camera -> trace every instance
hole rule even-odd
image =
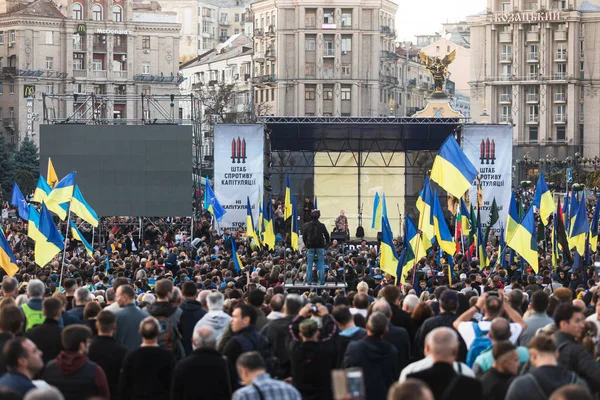
[[[316,305],[312,305],[309,310],[311,314],[318,314],[318,310]]]

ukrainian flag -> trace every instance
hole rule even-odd
[[[271,202],[269,198],[269,202],[267,205],[266,201],[263,206],[264,207],[263,234],[263,243],[267,245],[271,251],[275,245],[275,235],[273,223],[272,211]]]
[[[535,221],[533,211],[533,207],[529,207],[529,208],[518,225],[514,233],[507,243],[508,246],[516,251],[524,260],[528,262],[535,272],[536,274],[539,270],[538,263],[538,258]]]
[[[434,204],[432,213],[433,221],[435,232],[435,236],[441,249],[447,253],[453,256],[455,254],[456,250],[455,244],[453,240],[453,236],[449,230],[444,217],[441,205],[438,198],[437,194],[433,194],[433,204]]]
[[[587,213],[585,203],[585,198],[584,195],[579,203],[578,209],[571,227],[571,232],[570,249],[576,248],[578,254],[582,256],[585,254],[586,242],[586,235],[589,233],[590,227],[587,217]]]
[[[85,239],[76,226],[72,221],[73,220],[69,220],[71,231],[72,237],[76,240],[80,241],[84,246],[86,250],[86,251],[90,257],[93,257],[93,249],[89,242]]]
[[[77,215],[83,220],[95,227],[98,227],[98,217],[96,213],[89,205],[85,200],[78,186],[79,185],[75,185],[73,196],[71,203],[71,211]]]
[[[75,181],[75,172],[72,172],[58,182],[47,197],[44,203],[48,209],[58,215],[61,220],[65,220],[68,212],[60,205],[63,203],[69,203],[73,196]]]
[[[399,258],[393,243],[393,234],[387,217],[383,216],[382,219],[382,234],[381,249],[380,266],[381,270],[393,276],[397,276],[397,273],[399,265]]]
[[[481,225],[480,212],[478,208],[477,215],[477,232],[476,241],[478,256],[480,263],[480,270],[488,266],[489,266],[489,260],[486,249],[487,244],[485,241],[484,236]]]
[[[8,275],[12,277],[19,271],[19,267],[16,264],[16,260],[14,256],[13,252],[1,228],[0,231],[0,266],[6,273]]]
[[[284,221],[291,217],[293,212],[292,208],[291,197],[291,189],[289,173],[287,174],[286,175],[286,188],[285,193],[284,214]]]
[[[28,231],[27,235],[36,242],[39,240],[45,240],[45,239],[39,230],[40,215],[33,205],[30,204],[29,209]]]
[[[599,216],[600,218],[600,197],[596,204],[592,221],[590,235],[589,240],[591,251],[595,253],[596,251],[598,240]]]
[[[258,201],[258,208],[259,212],[258,217],[257,224],[255,228],[255,232],[257,233],[259,237],[262,236],[263,216],[263,199],[261,191],[259,186],[259,191],[258,196],[259,200]]]
[[[293,211],[292,215],[291,234],[291,246],[293,250],[298,251],[299,249],[299,233],[298,212],[296,198],[292,198],[292,205]]]
[[[462,230],[461,234],[464,236],[468,236],[469,235],[470,227],[469,229],[470,221],[470,212],[463,198],[461,198],[460,212],[461,218],[461,222]]]
[[[408,273],[415,263],[415,258],[421,259],[415,256],[416,247],[419,240],[418,232],[413,222],[410,217],[406,216],[402,251],[399,258],[398,270],[396,274],[401,283],[407,283],[407,279]],[[419,243],[419,251],[425,253],[423,246]]]
[[[58,182],[58,178],[54,168],[50,156],[49,158],[47,175],[47,179],[48,185],[53,189]]]
[[[208,211],[213,215],[216,220],[220,222],[226,213],[217,199],[215,194],[210,185],[210,181],[208,177],[206,177],[205,193],[204,200],[204,209]]]
[[[247,196],[247,205],[246,228],[246,237],[248,238],[252,238],[256,246],[259,246],[260,242],[259,243],[258,236],[254,228],[254,225],[251,205],[250,203],[249,196]]]
[[[552,195],[546,183],[542,173],[540,173],[536,188],[535,196],[532,204],[539,210],[540,217],[545,226],[548,224],[548,217],[554,212],[555,206]]]
[[[35,261],[40,267],[44,267],[46,265],[60,252],[64,249],[64,238],[58,230],[55,225],[51,215],[44,202],[41,209],[39,227],[39,231],[41,235],[41,240],[36,241],[35,246]]]
[[[380,197],[378,192],[376,192],[374,198],[373,206],[372,223],[372,229],[377,229],[377,230],[381,229],[381,223],[383,214],[382,213],[383,208],[383,204]]]
[[[41,203],[45,200],[50,193],[51,193],[52,189],[49,185],[44,177],[40,175],[38,181],[36,189],[35,188],[34,195],[32,201],[36,202]]]
[[[510,205],[509,206],[507,221],[507,229],[506,236],[510,239],[514,234],[518,225],[519,217],[518,215],[516,199],[514,193],[511,193]]]
[[[574,190],[572,190],[571,193],[571,197],[569,201],[569,211],[568,220],[569,228],[566,229],[570,232],[573,224],[574,224],[577,213],[578,212],[579,204]]]
[[[429,249],[431,246],[431,242],[435,237],[435,232],[431,215],[433,203],[433,193],[429,181],[429,177],[426,176],[423,188],[417,200],[416,206],[420,213],[419,220],[419,228],[423,234],[424,238],[424,243],[428,244],[425,250]]]
[[[231,244],[232,242],[232,258],[234,263],[235,269],[235,270],[239,272],[243,267],[243,265],[240,257],[237,251],[235,241],[232,237]]]
[[[449,135],[442,145],[435,159],[431,172],[431,179],[436,182],[449,193],[458,198],[462,197],[472,184],[478,173],[477,169],[473,165],[468,159],[456,141],[453,135]]]

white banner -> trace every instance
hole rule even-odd
[[[499,220],[494,227],[498,232],[501,225],[506,229],[506,224],[510,202],[512,175],[512,125],[463,125],[462,144],[464,153],[480,173],[483,203],[480,209],[482,226],[487,226],[492,203],[495,197],[499,212]],[[470,203],[475,205],[477,197],[477,187],[475,181],[469,192]]]
[[[255,226],[258,216],[257,205],[258,201],[259,187],[263,188],[264,158],[264,126],[257,124],[246,125],[238,124],[234,125],[220,124],[215,126],[214,153],[214,189],[217,199],[226,211],[222,221],[218,223],[220,234],[224,229],[235,230],[242,225],[246,230],[247,200],[248,195],[253,209],[253,215]]]

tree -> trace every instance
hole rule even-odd
[[[13,154],[11,154],[6,143],[4,136],[0,135],[0,185],[2,193],[0,193],[0,199],[5,201],[10,200],[9,196],[12,190],[13,181],[14,173],[14,167]]]
[[[18,170],[22,169],[30,172],[33,176],[37,176],[39,173],[39,157],[38,148],[30,137],[26,136],[21,143],[18,151],[15,156],[15,169]]]

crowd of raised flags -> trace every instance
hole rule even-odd
[[[14,183],[11,204],[17,208],[19,217],[27,224],[27,236],[35,242],[35,261],[38,266],[43,267],[65,248],[65,238],[58,229],[51,213],[55,214],[62,221],[68,220],[67,227],[71,232],[72,237],[82,243],[89,255],[93,255],[93,248],[83,236],[71,218],[71,214],[74,214],[94,227],[98,227],[98,216],[92,207],[87,203],[75,181],[76,177],[76,172],[69,173],[59,181],[52,162],[49,158],[47,179],[40,175],[31,203],[27,202],[16,182]],[[12,276],[19,270],[12,251],[2,231],[0,235],[0,266],[8,275]],[[36,207],[33,203],[38,203],[40,207]],[[68,231],[64,231],[67,236]]]

